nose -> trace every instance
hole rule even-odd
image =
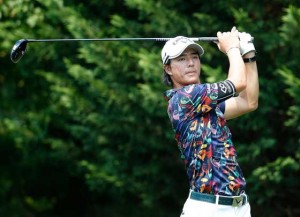
[[[194,59],[193,58],[189,58],[188,61],[188,65],[190,66],[194,66]]]

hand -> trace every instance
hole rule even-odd
[[[219,32],[217,33],[218,41],[217,43],[219,50],[226,54],[228,54],[228,52],[234,49],[239,49],[240,47],[240,42],[238,36],[239,33],[235,26],[233,27],[230,32],[222,32],[224,33]]]
[[[243,33],[238,33],[240,41],[240,52],[242,56],[243,56],[248,53],[252,51],[255,51],[255,49],[254,45],[252,41],[252,38],[250,34],[245,32],[241,32]]]

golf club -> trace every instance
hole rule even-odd
[[[10,57],[12,62],[17,63],[25,54],[27,48],[27,44],[29,43],[38,42],[64,42],[85,41],[167,41],[172,38],[96,38],[92,39],[21,39],[17,41],[16,42],[13,47],[11,51]],[[213,41],[217,41],[217,37],[201,37],[197,38],[190,38],[194,41],[209,41],[207,42]]]
[[[17,63],[24,55],[26,51],[28,42],[29,43],[38,42],[64,42],[85,41],[167,41],[172,38],[95,38],[91,39],[21,39],[16,42],[13,47],[11,51],[10,57],[12,62]],[[218,41],[217,37],[192,37],[191,40],[196,41],[216,42]]]

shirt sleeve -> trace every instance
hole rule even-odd
[[[211,110],[216,108],[217,104],[219,104],[229,98],[235,95],[236,90],[232,82],[228,80],[223,81],[215,83],[207,84],[197,84],[191,85],[181,88],[178,92],[178,101],[181,112],[185,113],[186,116],[205,113]],[[222,107],[225,112],[225,102]]]
[[[219,103],[224,101],[236,95],[236,89],[233,83],[229,80],[224,80],[226,81],[223,81],[216,83],[217,87],[218,90],[216,91],[218,92],[217,101]]]

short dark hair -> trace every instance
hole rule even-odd
[[[168,86],[173,86],[173,83],[169,74],[164,70],[163,79],[163,83]],[[165,62],[165,65],[170,65],[171,64],[171,60],[168,60],[166,64]]]
[[[169,74],[167,74],[164,70],[163,79],[163,83],[168,86],[173,86],[173,83]]]

